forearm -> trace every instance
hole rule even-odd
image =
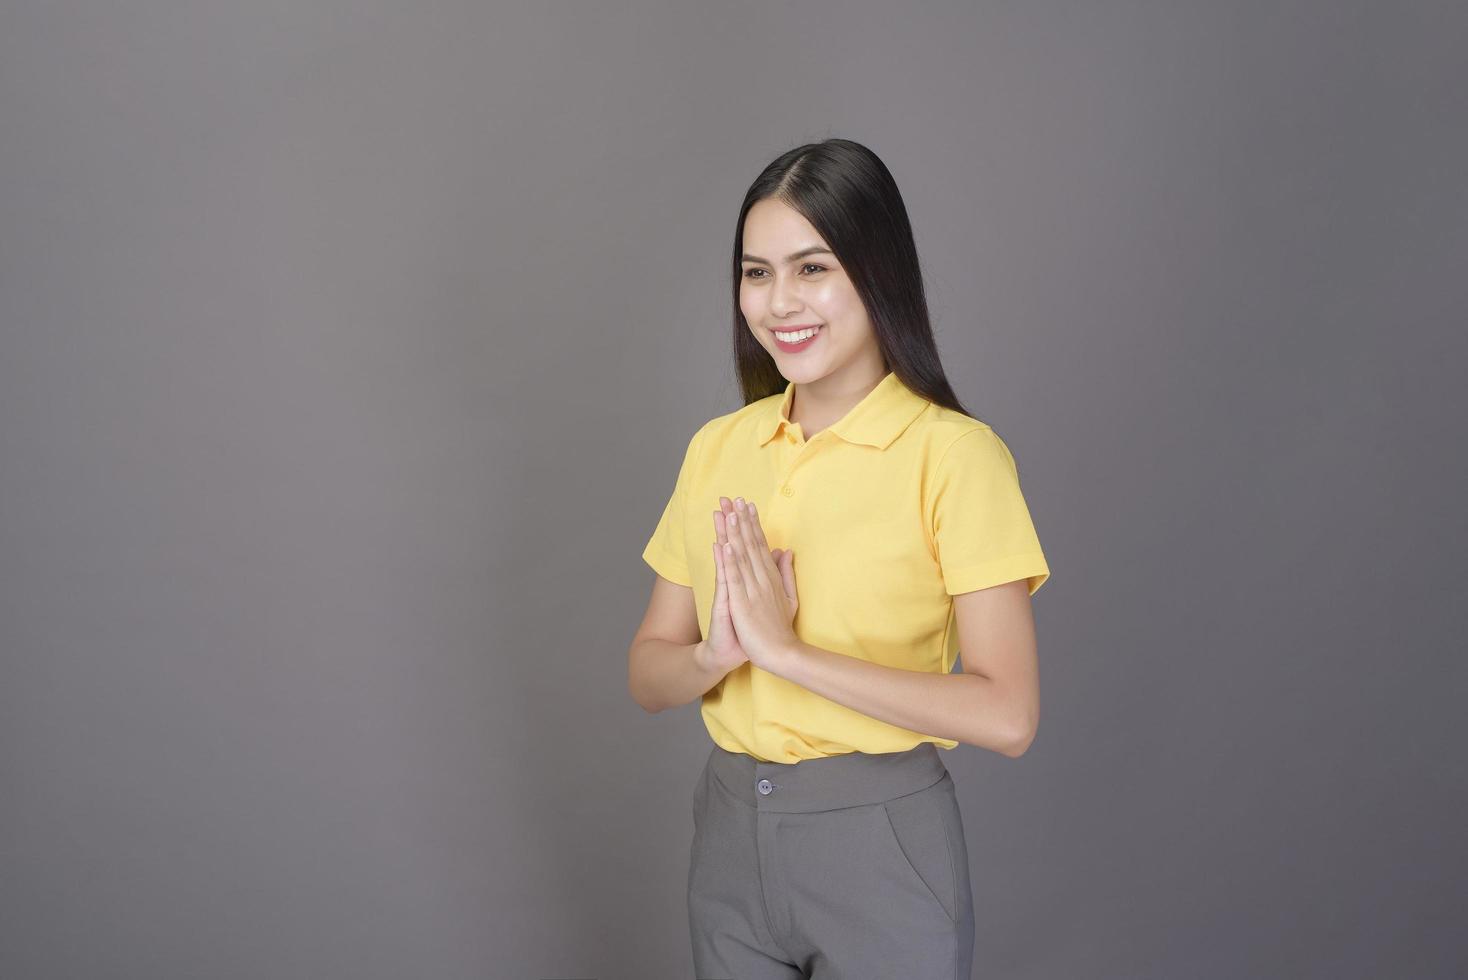
[[[943,674],[884,666],[801,642],[770,671],[815,693],[874,718],[911,731],[956,740],[1013,757],[1022,754],[1032,735],[1019,707],[992,679],[971,673]]]
[[[629,650],[629,693],[638,704],[651,714],[681,705],[700,697],[719,682],[725,674],[703,666],[703,642],[687,645],[650,638],[635,642]]]

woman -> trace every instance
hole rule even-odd
[[[938,753],[964,742],[1017,758],[1033,739],[1039,712],[1031,596],[1050,575],[1007,446],[992,429],[964,412],[945,377],[932,335],[916,251],[903,201],[889,171],[870,150],[849,140],[833,139],[792,149],[771,163],[751,186],[740,211],[734,250],[734,349],[745,406],[702,425],[689,441],[674,489],[642,557],[657,573],[648,610],[629,651],[629,691],[650,712],[700,699],[702,718],[714,744],[694,795],[688,910],[696,975],[701,978],[968,978],[972,959],[974,922],[965,837],[952,780]]]

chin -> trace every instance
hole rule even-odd
[[[787,380],[802,384],[816,381],[830,373],[829,367],[825,363],[819,364],[787,363],[781,365],[783,374]]]

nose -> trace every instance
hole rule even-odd
[[[796,281],[791,277],[782,277],[777,275],[775,281],[771,286],[770,302],[772,315],[782,318],[801,308],[802,304],[800,300]]]

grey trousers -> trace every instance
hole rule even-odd
[[[711,980],[969,980],[974,948],[974,917],[965,839],[953,781],[933,743],[923,743],[910,751],[886,754],[855,753],[785,764],[764,762],[714,746],[695,790],[688,890],[688,913],[696,978]]]

